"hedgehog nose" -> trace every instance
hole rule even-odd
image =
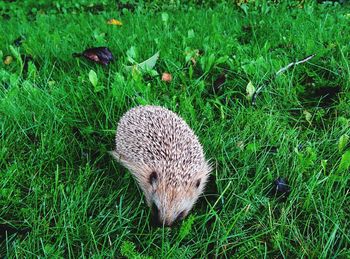
[[[152,211],[151,224],[155,227],[162,227],[162,226],[166,227],[170,227],[172,224],[173,223],[167,220],[161,220],[159,210],[155,203],[152,203],[151,210]]]
[[[151,220],[151,225],[154,227],[161,227],[162,225],[162,223],[157,216],[156,218],[153,214]]]
[[[155,203],[152,203],[151,210],[152,217],[151,218],[151,222],[153,226],[158,227],[162,226],[162,222],[160,220],[159,214],[159,210],[157,206],[156,207]]]

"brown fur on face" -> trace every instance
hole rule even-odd
[[[131,171],[145,195],[148,205],[156,207],[159,220],[163,225],[171,225],[175,220],[185,218],[203,191],[211,169],[204,157],[203,150],[197,138],[186,122],[174,113],[164,108],[156,106],[139,106],[128,111],[121,119],[118,125],[116,137],[116,150],[112,152],[113,156],[127,168]]]

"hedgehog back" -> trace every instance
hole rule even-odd
[[[202,147],[194,133],[184,120],[173,112],[162,107],[156,106],[138,106],[128,111],[121,119],[118,125],[116,137],[116,151],[123,161],[127,161],[128,164],[132,164],[139,168],[145,165],[151,170],[155,170],[163,174],[172,182],[176,182],[179,180],[188,182],[197,169],[202,167],[205,161]],[[182,174],[179,178],[179,172]]]

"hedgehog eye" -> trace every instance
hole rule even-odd
[[[200,186],[201,180],[197,180],[196,185],[197,188]]]
[[[154,171],[150,174],[149,179],[149,183],[152,185],[156,182],[158,177],[156,172]]]

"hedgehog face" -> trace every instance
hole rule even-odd
[[[161,166],[158,170],[152,170],[151,167],[146,164],[139,165],[135,163],[126,160],[115,151],[111,151],[110,154],[113,155],[116,160],[122,163],[125,167],[129,169],[138,183],[145,195],[148,206],[152,208],[153,219],[157,225],[171,226],[175,222],[180,221],[186,217],[200,195],[201,195],[208,180],[211,167],[205,160],[201,166],[196,166],[191,169],[180,171],[186,173],[179,173],[178,169],[163,170]]]
[[[169,177],[163,177],[153,170],[149,175],[149,187],[146,191],[146,198],[149,205],[152,209],[153,219],[157,225],[171,226],[174,223],[180,221],[186,217],[200,195],[202,193],[208,178],[208,171],[196,173],[193,178],[188,181],[180,181],[169,183]]]

